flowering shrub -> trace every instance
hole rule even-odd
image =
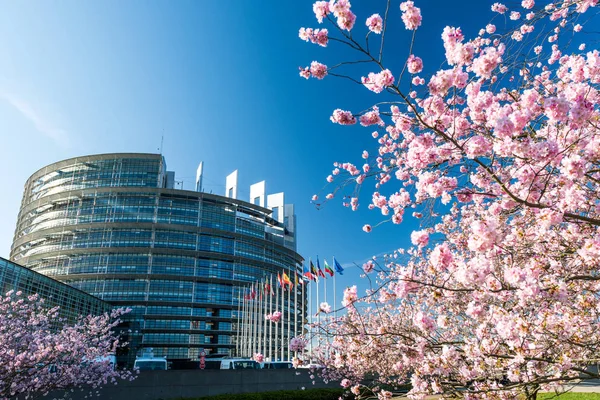
[[[358,59],[337,61],[324,78],[343,77],[382,97],[380,101],[361,113],[336,108],[330,120],[335,124],[366,126],[376,148],[363,150],[359,166],[351,162],[335,162],[325,202],[343,193],[343,205],[356,211],[369,184],[374,184],[367,196],[367,208],[380,211],[384,219],[400,225],[409,216],[422,222],[410,236],[413,247],[390,252],[377,266],[379,285],[361,297],[355,286],[346,290],[342,303],[349,310],[343,317],[327,321],[320,329],[336,335],[331,343],[324,341],[318,350],[326,378],[345,379],[344,386],[362,395],[364,378],[378,376],[381,383],[400,385],[410,381],[412,399],[438,393],[466,398],[511,399],[523,396],[532,400],[540,389],[553,390],[572,380],[598,377],[596,372],[586,371],[586,361],[600,358],[600,301],[600,146],[599,109],[600,51],[586,51],[581,39],[594,40],[594,29],[581,36],[598,0],[559,0],[537,5],[534,0],[524,0],[511,9],[498,2],[490,7],[506,27],[483,23],[478,35],[468,40],[459,27],[446,27],[440,34],[446,65],[423,77],[424,63],[411,45],[403,49],[386,46],[396,53],[404,51],[402,66],[384,65],[383,46],[370,46],[364,41],[384,40],[387,26],[400,23],[417,38],[423,17],[417,1],[391,2],[381,11],[375,4],[366,16],[355,16],[348,1],[315,2],[316,22],[332,24],[327,38],[355,51]],[[371,71],[365,76],[345,74],[346,66],[367,58]],[[391,396],[374,383],[371,393],[382,399]],[[363,231],[376,235],[376,224],[365,223]],[[400,14],[386,13],[392,7],[399,7]],[[359,39],[358,29],[365,30],[365,40]],[[374,271],[374,265],[367,264],[364,272]],[[356,18],[367,22],[354,26]]]
[[[275,311],[275,312],[265,315],[265,319],[266,319],[274,323],[276,323],[280,321],[282,316],[282,313],[279,311]]]
[[[253,360],[259,363],[262,363],[264,360],[264,355],[261,353],[255,353],[253,356]]]
[[[303,352],[307,345],[307,340],[301,337],[295,337],[290,340],[290,342],[289,347],[291,351],[296,352]]]
[[[93,390],[108,383],[116,384],[120,379],[133,379],[131,372],[114,370],[107,356],[114,353],[120,345],[118,340],[111,331],[119,322],[117,318],[128,310],[115,310],[110,314],[82,317],[76,324],[60,326],[59,307],[49,308],[38,295],[25,296],[20,292],[9,291],[5,296],[0,296],[0,398],[10,398],[21,394],[27,397],[57,389],[69,389],[85,387]],[[86,360],[103,360],[107,361],[84,362]]]

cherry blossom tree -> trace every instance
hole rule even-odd
[[[323,79],[342,77],[341,82],[353,82],[381,96],[381,101],[362,111],[334,110],[330,121],[343,125],[361,124],[375,140],[374,149],[364,149],[361,163],[338,162],[328,179],[332,188],[323,201],[341,198],[343,205],[355,211],[364,200],[368,208],[380,212],[384,221],[400,225],[404,219],[418,220],[421,226],[410,234],[412,248],[397,250],[364,266],[366,276],[378,282],[362,297],[355,287],[346,289],[343,304],[347,311],[343,317],[329,318],[318,329],[334,338],[317,349],[326,379],[340,379],[355,394],[368,393],[389,399],[391,387],[410,382],[409,397],[419,399],[434,393],[471,399],[534,399],[538,391],[562,390],[563,385],[580,379],[599,378],[587,365],[600,358],[600,140],[599,115],[600,52],[586,49],[582,39],[593,40],[594,31],[586,32],[585,25],[596,13],[597,0],[565,0],[535,4],[534,0],[515,2],[513,10],[497,2],[490,8],[501,24],[484,24],[476,37],[466,38],[458,26],[443,29],[439,46],[446,53],[443,68],[425,76],[423,57],[413,52],[423,17],[417,1],[371,3],[373,15],[355,16],[349,0],[317,1],[313,6],[319,28],[301,28],[299,38],[322,47],[341,46],[354,52],[356,58],[336,61],[329,67],[317,61],[300,70],[301,77]],[[409,46],[388,46],[385,30],[393,24],[402,24],[413,36]],[[384,62],[384,50],[404,55],[405,63],[390,66]],[[362,230],[376,234],[376,224],[366,224]],[[375,377],[374,387],[365,387],[366,377]],[[312,201],[323,205],[316,194]]]
[[[118,317],[128,310],[121,309],[115,310],[109,314],[82,317],[73,325],[64,324],[59,317],[59,307],[47,307],[38,295],[25,296],[20,292],[11,291],[4,296],[0,296],[0,399],[6,399],[18,395],[30,398],[46,394],[50,391],[64,389],[66,393],[75,388],[90,390],[96,389],[105,384],[116,384],[119,379],[134,379],[131,371],[116,371],[109,361],[108,356],[115,353],[117,347],[122,346],[112,330],[119,322]]]

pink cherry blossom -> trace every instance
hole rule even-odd
[[[407,62],[407,66],[409,73],[414,74],[419,73],[422,71],[423,67],[423,63],[421,58],[413,55],[411,54],[408,59]]]
[[[328,1],[318,1],[314,3],[313,7],[313,11],[319,23],[323,23],[323,18],[327,16],[331,11],[329,6],[330,2]]]
[[[500,14],[503,14],[508,11],[508,9],[504,4],[500,3],[494,3],[491,8],[491,10]]]
[[[534,1],[522,0],[513,11],[496,2],[491,11],[509,16],[478,21],[482,28],[476,36],[451,25],[437,33],[428,32],[426,37],[440,37],[446,57],[442,66],[425,74],[411,52],[424,44],[398,41],[393,45],[373,46],[373,35],[360,38],[338,31],[338,39],[353,41],[348,51],[357,54],[333,53],[337,76],[347,77],[338,83],[360,83],[375,93],[386,92],[375,102],[368,93],[356,102],[360,108],[354,111],[336,110],[330,120],[346,126],[360,121],[371,147],[359,146],[353,161],[337,162],[333,193],[340,193],[344,206],[356,211],[366,201],[372,216],[362,229],[388,242],[396,225],[413,224],[398,231],[398,249],[391,248],[385,255],[362,265],[368,288],[359,300],[356,285],[344,291],[342,316],[322,316],[311,332],[326,332],[329,341],[306,335],[315,345],[311,358],[324,366],[318,373],[327,381],[341,381],[355,395],[386,398],[381,384],[397,387],[410,384],[409,399],[438,394],[447,397],[458,394],[466,399],[532,399],[538,390],[559,391],[575,378],[585,380],[597,377],[583,374],[588,360],[600,358],[597,344],[600,340],[597,272],[600,265],[600,140],[597,127],[600,116],[600,52],[573,41],[573,32],[583,31],[589,17],[580,15],[597,7],[598,0],[551,1],[536,9]],[[401,4],[402,22],[392,15],[381,23],[395,30],[394,23],[412,30],[420,26],[422,16],[411,1]],[[389,52],[405,51],[407,73],[392,77]],[[340,2],[338,12],[349,8],[349,2]],[[588,29],[585,37],[599,35],[595,29]],[[356,67],[355,60],[371,60]],[[392,225],[374,231],[371,226]],[[425,43],[434,52],[435,43]],[[341,140],[356,140],[353,134]],[[374,71],[365,77],[361,71]]]
[[[316,61],[312,61],[310,68],[310,72],[312,76],[318,79],[323,79],[327,74],[327,66]]]
[[[308,344],[306,340],[302,337],[295,337],[290,340],[290,342],[289,347],[291,351],[296,352],[303,352]]]
[[[351,3],[347,0],[331,0],[329,6],[332,12],[337,19],[337,23],[340,28],[349,31],[353,28],[356,18],[355,14],[350,11]]]
[[[273,312],[265,315],[265,319],[269,320],[271,322],[276,323],[280,321],[282,317],[282,313],[279,311],[275,311]]]
[[[380,116],[378,107],[374,106],[372,111],[367,112],[361,116],[359,118],[360,123],[362,126],[379,125],[384,126],[384,123]]]
[[[325,29],[300,28],[299,32],[299,36],[302,40],[325,47],[327,46],[329,38],[328,35],[328,31],[329,30]]]
[[[349,287],[344,290],[344,294],[342,302],[342,306],[346,307],[358,300],[357,289],[356,285],[351,286],[353,287]]]
[[[421,24],[422,18],[420,8],[414,6],[414,1],[406,1],[400,4],[400,9],[402,12],[402,21],[404,22],[406,30],[416,30]]]
[[[351,125],[356,123],[356,119],[355,118],[352,114],[351,112],[342,110],[340,109],[336,109],[333,113],[333,114],[330,118],[331,122],[337,123],[341,125]]]
[[[80,316],[74,323],[68,323],[59,317],[59,307],[49,307],[39,295],[24,296],[21,292],[9,291],[6,295],[0,296],[0,359],[2,363],[0,370],[0,398],[13,398],[17,396],[25,398],[34,397],[53,390],[62,391],[76,389],[94,391],[108,383],[115,384],[121,379],[133,380],[136,376],[129,370],[116,370],[109,361],[109,357],[122,347],[114,330],[120,322],[117,318],[131,310],[119,309],[103,315]],[[95,360],[88,363],[84,360]]]
[[[383,21],[380,15],[378,14],[373,14],[373,15],[368,18],[367,17],[366,24],[369,30],[377,34],[381,34],[383,27]]]
[[[413,231],[411,234],[411,242],[415,245],[419,245],[417,246],[423,247],[427,245],[429,241],[429,233],[425,230],[422,230],[418,231]]]
[[[319,306],[319,311],[323,312],[324,313],[330,313],[332,310],[331,306],[326,302],[321,302]]]
[[[527,9],[531,9],[534,7],[535,3],[535,1],[533,0],[522,0],[521,5],[523,8]]]
[[[393,85],[394,81],[394,78],[390,71],[386,69],[378,73],[369,73],[367,77],[362,77],[361,81],[366,88],[376,93],[380,93],[387,87]]]

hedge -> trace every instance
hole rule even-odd
[[[307,390],[290,390],[269,392],[255,393],[229,394],[223,394],[214,396],[180,399],[183,400],[282,400],[336,400],[345,393],[343,389],[309,389]]]

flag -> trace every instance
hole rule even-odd
[[[324,260],[324,266],[325,272],[326,272],[331,276],[333,277],[334,275],[334,271],[328,264],[326,260]]]
[[[268,293],[271,291],[271,288],[268,282],[266,282],[264,288],[265,293],[269,294]]]
[[[313,280],[313,275],[309,269],[309,267],[305,265],[304,267],[303,265],[303,278],[305,277],[309,280]],[[312,261],[310,263],[312,266]]]
[[[245,301],[247,301],[251,299],[251,298],[249,293],[247,293],[247,288],[244,288],[244,293],[243,297]]]
[[[253,286],[250,293],[250,297],[253,301],[256,297],[256,292]]]
[[[270,291],[271,296],[275,295],[275,294],[274,290],[273,285],[269,285]],[[268,279],[271,281],[271,278]]]
[[[317,282],[318,282],[318,275],[317,270],[311,260],[310,263],[311,275],[312,275],[311,279]]]
[[[334,256],[333,258],[334,262],[334,266],[337,273],[341,275],[343,275],[343,273],[344,269],[342,267],[335,258]]]
[[[302,276],[299,280],[298,275],[298,274],[295,270],[295,285],[297,286],[301,284],[303,285],[304,283],[303,278],[302,280]]]
[[[279,285],[280,288],[284,288],[284,285],[281,277],[278,271],[277,276],[277,281]]]
[[[318,257],[317,258],[317,269],[318,275],[319,277],[326,278],[326,277],[322,270],[321,269]]]
[[[288,275],[284,272],[282,274],[282,280],[284,285],[288,285],[289,287],[293,287],[293,284],[290,279]]]

